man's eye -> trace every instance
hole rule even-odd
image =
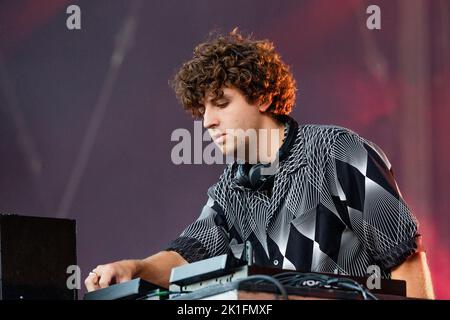
[[[226,107],[228,104],[228,102],[224,102],[224,103],[217,104],[217,107],[222,108]]]

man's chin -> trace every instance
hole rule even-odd
[[[225,157],[230,158],[235,158],[236,154],[236,150],[233,148],[228,147],[227,149],[225,142],[224,144],[219,144],[217,145],[219,149]]]

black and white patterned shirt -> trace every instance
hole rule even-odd
[[[165,250],[174,250],[190,262],[232,252],[238,257],[246,240],[252,241],[256,264],[292,270],[321,272],[360,276],[365,276],[369,265],[379,265],[383,277],[390,277],[390,269],[400,264],[415,251],[418,223],[403,200],[392,172],[390,163],[382,150],[373,143],[342,127],[319,125],[300,125],[289,156],[281,162],[276,173],[272,192],[250,190],[235,183],[237,163],[228,165],[217,183],[208,190],[208,200],[198,219],[186,228]]]

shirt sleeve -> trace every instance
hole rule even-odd
[[[183,232],[164,249],[166,251],[174,251],[180,254],[184,259],[190,263],[227,253],[229,250],[229,237],[228,228],[221,208],[218,203],[214,200],[213,191],[213,186],[208,191],[208,200],[203,209],[198,219],[187,227]]]
[[[341,207],[339,211],[341,217],[352,230],[377,265],[384,269],[389,271],[394,267],[400,264],[415,252],[418,226],[417,220],[410,211],[402,197],[394,176],[391,165],[383,151],[375,144],[360,137],[352,131],[339,136],[332,147],[330,159],[334,181],[332,193],[337,197]]]

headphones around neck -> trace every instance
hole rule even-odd
[[[259,163],[253,165],[248,163],[244,164],[238,164],[235,181],[237,185],[257,191],[268,190],[272,189],[274,181],[275,174],[269,175],[262,175],[262,169],[271,167],[271,163],[267,164]],[[283,116],[280,120],[285,123],[287,132],[286,137],[278,152],[278,158],[280,162],[287,158],[289,155],[296,136],[298,131],[298,123],[292,118],[288,116]]]

